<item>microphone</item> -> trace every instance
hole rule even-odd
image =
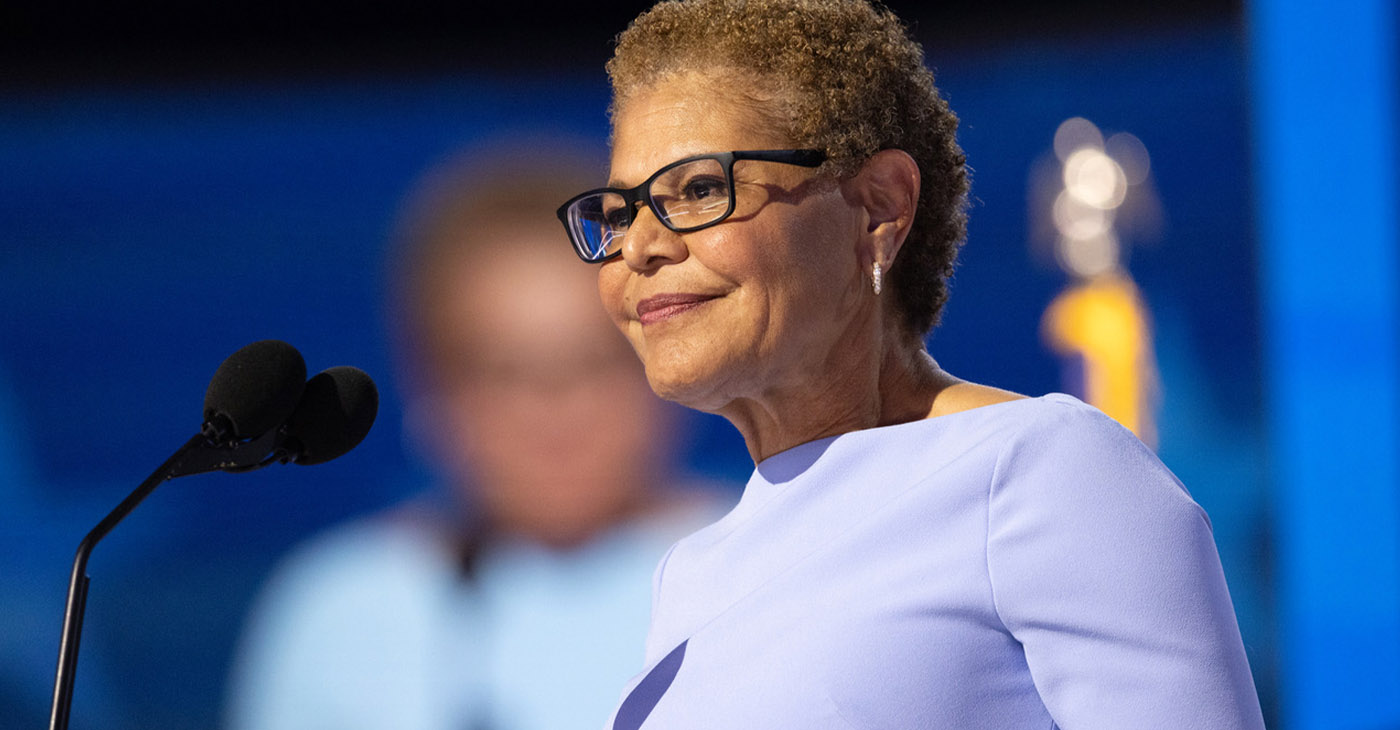
[[[275,463],[321,464],[347,453],[365,438],[377,414],[378,394],[372,379],[360,369],[345,366],[330,368],[307,381],[304,359],[293,346],[277,340],[262,340],[238,349],[218,367],[206,390],[202,426],[198,432],[88,533],[78,546],[71,573],[55,681],[49,730],[67,730],[80,636],[89,582],[85,567],[94,546],[162,483],[176,477],[218,470],[237,472],[254,470]]]
[[[378,393],[373,380],[362,369],[346,366],[336,366],[321,372],[305,383],[304,395],[286,423],[286,434],[281,446],[287,460],[302,465],[318,464],[337,458],[353,449],[368,433],[377,415]]]
[[[303,394],[306,377],[306,369],[303,358],[293,346],[279,340],[264,340],[244,346],[228,357],[217,369],[205,393],[203,413],[204,423],[201,432],[213,442],[227,442],[258,437],[283,424],[297,406]]]
[[[259,469],[274,463],[320,464],[339,457],[357,446],[368,433],[377,415],[378,393],[373,381],[362,369],[346,366],[338,366],[319,373],[306,383],[299,401],[282,426],[260,437],[241,443],[231,443],[212,467],[231,472],[244,472]],[[203,469],[209,465],[201,461],[183,465],[181,469]]]

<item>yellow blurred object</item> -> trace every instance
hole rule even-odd
[[[1048,307],[1042,319],[1042,336],[1048,346],[1067,359],[1067,370],[1079,365],[1083,369],[1077,388],[1069,384],[1075,395],[1098,408],[1133,432],[1146,444],[1155,447],[1156,437],[1155,411],[1157,376],[1151,341],[1149,318],[1144,303],[1134,282],[1119,270],[1077,282],[1059,294]]]

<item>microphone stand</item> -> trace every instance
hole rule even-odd
[[[252,441],[218,443],[217,430],[208,426],[190,439],[87,534],[78,546],[70,578],[60,644],[49,730],[67,730],[71,708],[79,645],[89,583],[86,567],[91,552],[100,541],[162,483],[177,477],[219,470],[245,471],[265,466],[285,456],[277,447],[286,427],[274,429]]]

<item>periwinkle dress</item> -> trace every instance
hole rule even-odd
[[[988,406],[928,420],[858,431],[801,445],[759,463],[734,511],[673,547],[656,572],[646,668],[630,684],[608,728],[816,730],[827,728],[950,729],[1262,729],[1261,713],[1207,516],[1154,454],[1129,432],[1074,397],[1052,395]]]

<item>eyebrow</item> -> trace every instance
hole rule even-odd
[[[637,186],[633,185],[627,184],[615,178],[610,177],[607,182],[605,187],[620,189],[630,189]],[[650,177],[656,171],[652,171],[643,177],[642,180],[644,181]]]
[[[631,189],[642,183],[640,182],[635,185],[630,185],[620,181],[615,178],[610,178],[605,187],[626,190]],[[642,178],[642,182],[651,177],[651,175],[655,174],[656,170],[653,170]],[[664,164],[661,167],[671,164],[673,161]]]
[[[713,151],[707,152],[701,151],[682,155],[662,164],[642,178],[643,182],[661,169],[677,162],[694,157],[699,157],[712,154],[720,154],[722,151],[717,152]],[[605,187],[625,190],[634,188],[637,185],[628,185],[615,179],[610,178]]]

